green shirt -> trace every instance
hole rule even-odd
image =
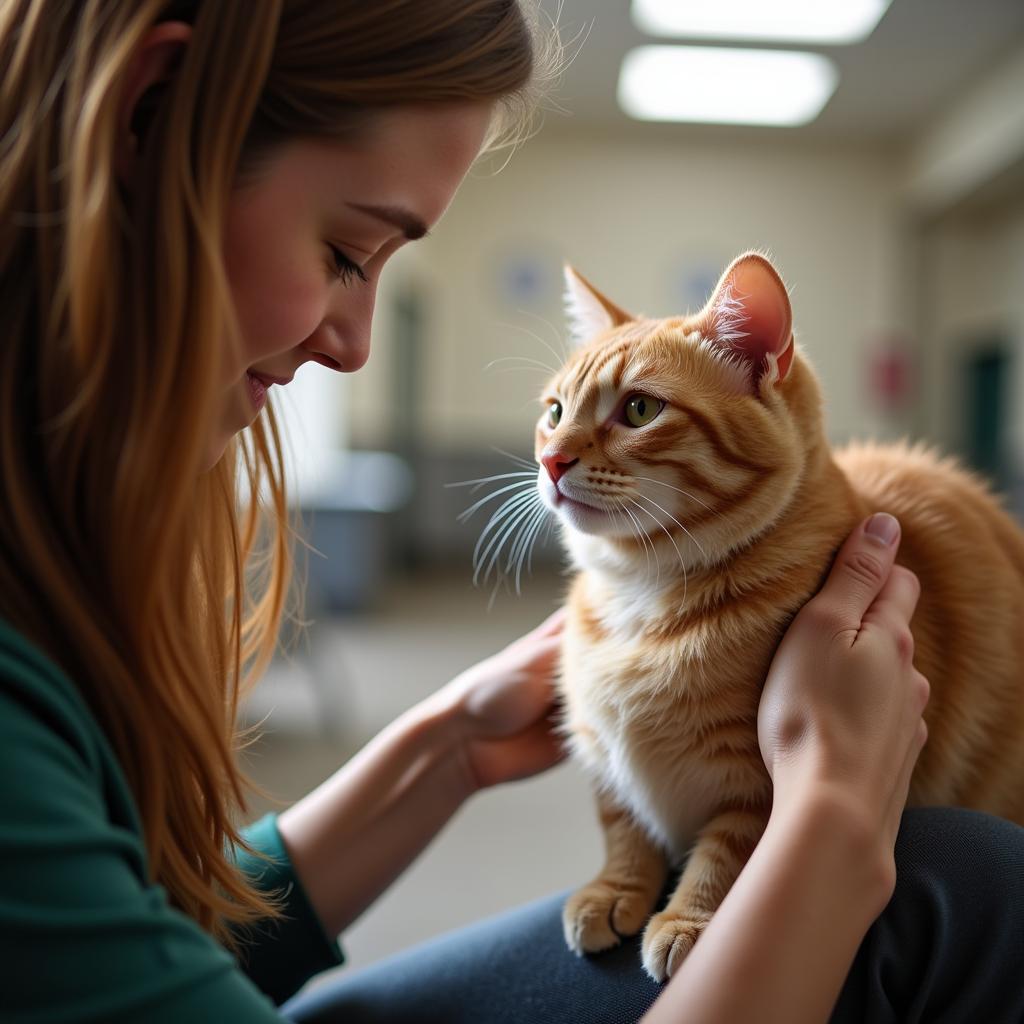
[[[275,859],[273,866],[239,852],[238,863],[262,888],[286,890],[285,920],[261,925],[249,941],[241,964],[186,915],[169,905],[165,889],[147,881],[147,856],[138,811],[122,769],[107,738],[79,692],[66,676],[0,619],[0,1021],[65,1024],[101,1020],[104,1024],[182,1022],[281,1022],[275,1009],[313,974],[342,962],[341,950],[325,934],[291,866],[272,814],[247,829],[246,840]]]

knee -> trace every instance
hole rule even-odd
[[[1009,869],[1018,874],[1024,862],[1024,828],[1012,822],[980,811],[954,807],[916,807],[907,809],[904,813],[896,846],[897,867],[900,862],[932,861],[955,868],[960,864],[986,866],[999,872]]]
[[[897,886],[893,901],[906,900],[919,904],[925,899],[939,917],[955,914],[961,927],[968,920],[980,926],[993,924],[1024,929],[1016,909],[1024,899],[1024,828],[1006,820],[982,812],[960,808],[930,808],[910,808],[904,814],[896,846]]]

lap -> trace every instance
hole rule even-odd
[[[935,808],[907,811],[897,846],[897,888],[893,900],[865,938],[837,1006],[832,1022],[947,1022],[985,1020],[994,1023],[1024,1021],[1024,987],[1019,980],[1024,963],[1024,829],[975,812]],[[562,935],[561,908],[568,893],[559,893],[433,940],[293,998],[281,1011],[297,1024],[369,1024],[376,1021],[409,1024],[508,1024],[527,1021],[531,1024],[622,1024],[640,1018],[662,989],[642,971],[638,936],[603,954],[581,958],[568,951]]]
[[[457,1024],[461,1022],[509,1024],[573,1021],[582,1024],[638,1020],[661,990],[640,968],[639,937],[599,956],[580,958],[568,951],[562,934],[561,908],[569,892],[556,894],[432,940],[294,999],[282,1009],[290,1021],[323,1024],[362,1024],[390,1021],[406,1024]]]

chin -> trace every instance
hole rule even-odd
[[[624,516],[620,513],[599,508],[572,499],[556,491],[551,486],[541,487],[541,497],[548,509],[556,516],[564,530],[569,534],[575,533],[593,537],[619,538],[632,535],[627,518],[624,523]]]
[[[204,461],[204,473],[212,470],[219,462],[223,456],[227,448],[230,438],[217,438],[208,444]]]

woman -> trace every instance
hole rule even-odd
[[[473,791],[545,770],[562,756],[549,727],[559,616],[411,709],[307,799],[241,833],[232,825],[246,785],[235,763],[237,697],[270,660],[288,583],[289,545],[277,434],[265,392],[311,360],[350,373],[366,361],[375,287],[388,256],[435,224],[482,146],[514,129],[540,65],[526,17],[514,0],[259,0],[10,0],[0,8],[0,591],[0,925],[4,1020],[268,1021],[309,976],[341,960],[333,939],[393,880]],[[923,739],[920,717],[927,689],[897,642],[917,602],[914,578],[894,567],[894,521],[884,516],[849,539],[824,590],[799,616],[777,656],[761,711],[763,749],[777,789],[773,827],[702,941],[650,1011],[649,1020],[824,1020],[843,987],[837,1014],[938,1005],[940,949],[892,985],[882,967],[907,915],[938,903],[955,907],[961,936],[985,902],[960,899],[961,878],[914,846],[937,819],[904,826],[900,879],[939,878],[936,900],[900,895],[856,949],[894,890],[893,848],[910,772]],[[558,947],[557,899],[451,940],[387,968],[287,1005],[292,1019],[579,1020],[639,1016],[656,996],[627,943],[622,956],[578,962]],[[1021,837],[986,819],[945,815],[940,828],[969,838],[987,878],[1020,877]],[[1011,997],[957,962],[979,1016],[996,1021]],[[264,515],[236,511],[236,489],[272,496]],[[911,932],[902,954],[926,947]]]

